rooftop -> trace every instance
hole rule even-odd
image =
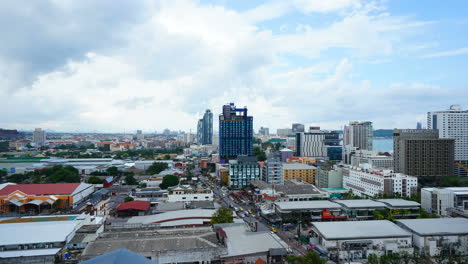
[[[4,188],[0,190],[0,196],[6,196],[16,191],[20,191],[28,195],[51,195],[72,194],[78,187],[81,183],[56,183],[54,184],[22,184],[8,185],[4,187]]]
[[[73,232],[77,224],[75,221],[52,221],[48,222],[38,222],[0,224],[0,245],[32,244],[41,243],[63,242],[67,240],[67,236]]]
[[[128,202],[120,203],[116,208],[117,211],[128,210],[132,210],[147,211],[151,204],[151,202],[147,201],[132,201]]]
[[[80,263],[85,264],[99,264],[103,263],[110,264],[125,264],[129,263],[136,264],[152,264],[156,263],[152,261],[125,248],[121,248],[103,255],[102,255]]]
[[[340,204],[348,208],[382,208],[386,207],[384,203],[375,201],[368,199],[359,199],[355,200],[336,200],[336,203]]]
[[[410,237],[411,234],[390,221],[386,220],[374,220],[372,221],[359,221],[337,222],[313,222],[314,229],[326,239],[328,240],[349,239],[369,239],[373,238],[396,237]]]
[[[246,228],[245,224],[242,223],[238,224],[219,224],[215,225],[215,228],[221,228],[226,235],[226,244],[228,251],[227,257],[253,254],[261,252],[269,252],[270,249],[285,248],[286,244],[278,237],[270,233],[269,231],[265,232],[252,232]]]
[[[58,253],[61,249],[59,248],[50,248],[46,249],[42,249],[22,250],[2,251],[0,251],[0,259],[5,258],[25,257],[40,256],[45,256],[54,255]]]
[[[207,209],[192,209],[190,210],[180,210],[161,213],[153,215],[141,216],[136,216],[129,219],[126,223],[137,224],[142,224],[159,223],[171,221],[175,220],[190,219],[211,219],[212,215],[214,214],[215,210]]]
[[[388,205],[392,207],[419,207],[421,206],[418,202],[401,199],[378,199],[377,201]]]
[[[468,235],[468,219],[464,218],[435,218],[433,219],[406,219],[398,220],[397,223],[401,226],[418,234],[422,236],[443,235]]]
[[[283,202],[276,202],[275,205],[281,210],[311,210],[332,209],[341,209],[341,207],[339,204],[325,200],[317,200],[313,201],[305,201]]]
[[[287,170],[292,169],[303,169],[301,170],[308,169],[318,169],[314,166],[313,166],[301,163],[283,163],[283,169]]]

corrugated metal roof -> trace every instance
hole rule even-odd
[[[77,223],[76,221],[52,221],[48,222],[38,222],[0,224],[0,245],[32,244],[39,243],[44,243],[61,242],[66,241],[68,235],[72,233]]]
[[[58,253],[61,249],[59,248],[50,248],[48,249],[40,249],[22,250],[2,251],[0,251],[0,258],[8,258],[21,257],[42,256],[54,255]]]
[[[31,195],[53,195],[68,194],[72,194],[75,189],[81,184],[79,183],[57,183],[55,184],[26,184],[8,185],[0,190],[0,196],[6,196],[18,190],[26,194]]]
[[[468,234],[468,219],[464,218],[435,218],[433,219],[407,219],[397,220],[398,224],[410,230],[423,236],[438,235],[464,235]]]
[[[329,240],[346,239],[369,239],[373,238],[396,237],[409,237],[412,235],[395,224],[386,220],[373,220],[371,221],[359,221],[337,222],[312,222],[312,224],[319,233]]]
[[[80,263],[85,264],[126,264],[130,263],[135,264],[154,264],[156,263],[127,249],[122,248],[100,256],[94,258]]]

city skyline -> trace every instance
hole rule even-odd
[[[426,112],[442,110],[453,104],[463,105],[468,99],[465,71],[468,65],[467,16],[468,3],[455,0],[449,5],[439,1],[427,1],[423,9],[417,2],[397,1],[371,1],[349,0],[314,2],[302,0],[288,1],[217,1],[167,0],[127,2],[102,1],[98,3],[49,1],[19,4],[1,3],[0,8],[5,23],[0,26],[3,33],[0,48],[0,97],[2,101],[0,127],[32,130],[36,127],[58,131],[92,131],[113,132],[134,129],[148,131],[161,130],[169,126],[177,130],[195,130],[194,120],[200,119],[205,109],[216,109],[221,105],[231,102],[248,107],[255,119],[254,128],[267,127],[274,131],[294,123],[312,124],[330,129],[338,129],[351,120],[370,120],[378,128],[413,128],[417,121],[425,123]]]

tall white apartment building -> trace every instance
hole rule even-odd
[[[393,170],[394,168],[394,160],[393,156],[390,156],[380,155],[378,151],[376,150],[355,150],[355,154],[351,156],[351,165],[354,166],[360,166],[360,164],[369,164],[372,168],[377,169],[388,169]]]
[[[455,161],[457,162],[456,173],[459,176],[468,176],[468,110],[463,110],[460,105],[451,105],[449,109],[447,110],[428,112],[427,115],[427,124],[429,129],[438,129],[439,133],[439,138],[444,139],[455,139]]]
[[[33,143],[34,143],[41,146],[45,145],[46,139],[46,132],[40,128],[36,128],[33,132]]]
[[[354,151],[359,150],[373,150],[373,131],[372,122],[368,121],[361,122],[355,121],[350,121],[348,126],[344,126],[343,133],[343,146],[342,159],[344,163],[349,164],[351,163],[350,157]]]
[[[394,172],[390,170],[378,170],[370,168],[350,166],[343,168],[343,187],[352,190],[355,195],[373,197],[379,194],[385,194],[390,195],[397,194],[408,197],[417,193],[417,189],[418,181],[416,177]]]

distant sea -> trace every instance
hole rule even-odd
[[[393,138],[374,138],[373,142],[373,146],[374,150],[378,150],[380,152],[393,152]]]

